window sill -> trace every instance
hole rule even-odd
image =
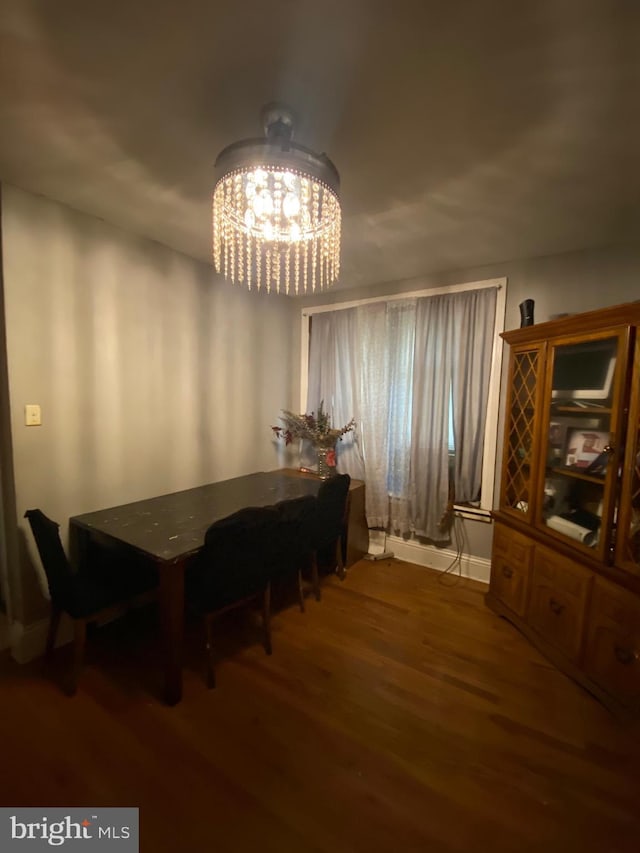
[[[483,523],[492,523],[491,511],[490,510],[462,505],[454,504],[454,513],[459,517],[472,520],[479,521]]]

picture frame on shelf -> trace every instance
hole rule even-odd
[[[565,466],[571,468],[595,474],[598,467],[598,473],[603,473],[606,468],[607,455],[606,450],[609,444],[610,438],[609,433],[585,428],[577,428],[568,431],[565,452]]]

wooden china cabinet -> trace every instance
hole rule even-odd
[[[612,709],[640,716],[640,301],[568,317],[502,333],[510,348],[509,377],[499,509],[493,513],[495,522],[490,588],[486,602],[494,611],[510,620],[550,659]]]

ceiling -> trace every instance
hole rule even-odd
[[[341,172],[343,213],[342,288],[415,277],[421,274],[637,240],[640,228],[640,4],[635,0],[466,0],[180,0],[3,0],[0,9],[0,180],[63,202],[209,263],[211,256],[211,198],[214,158],[231,141],[261,135],[260,108],[274,99],[288,103],[299,117],[296,141],[329,155]]]

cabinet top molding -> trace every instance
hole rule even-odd
[[[633,302],[602,308],[587,312],[572,315],[516,329],[508,330],[501,333],[501,337],[510,344],[518,344],[571,334],[596,331],[622,325],[640,325],[640,300]]]

